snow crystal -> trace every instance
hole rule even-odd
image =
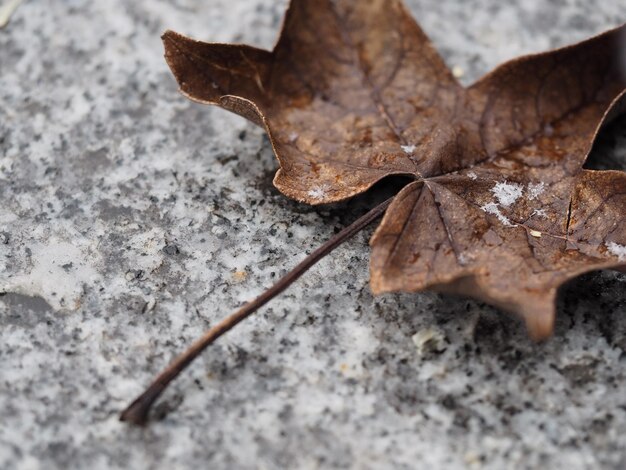
[[[445,337],[440,329],[431,327],[420,330],[411,337],[417,349],[420,356],[428,353],[441,352],[446,349],[446,344]]]
[[[477,178],[477,177],[476,173],[472,172],[468,172],[467,175],[471,180],[476,180]]]
[[[613,242],[607,242],[606,245],[610,253],[618,257],[619,261],[626,261],[626,246]]]
[[[322,199],[325,197],[326,193],[324,189],[320,187],[316,188],[315,188],[308,191],[308,196],[312,198],[317,200]]]
[[[545,191],[545,183],[541,182],[537,183],[530,183],[528,186],[528,196],[530,200],[534,200],[535,199]]]
[[[509,183],[505,181],[497,183],[491,190],[497,199],[500,204],[504,207],[508,207],[514,203],[522,196],[523,190],[523,186],[516,183]]]
[[[407,153],[408,154],[412,154],[416,148],[416,146],[414,145],[402,145],[401,147],[403,151]]]
[[[485,205],[481,206],[481,209],[487,213],[491,214],[496,216],[501,223],[506,226],[513,226],[509,220],[501,213],[499,207],[494,203],[492,202]]]

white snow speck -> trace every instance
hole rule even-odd
[[[523,186],[516,183],[509,183],[505,181],[497,183],[491,190],[497,199],[500,205],[504,207],[508,207],[514,203],[522,196],[523,190]]]
[[[607,242],[606,245],[610,253],[618,257],[619,261],[626,261],[626,246],[613,242]]]
[[[548,123],[548,124],[545,125],[543,129],[544,134],[549,137],[553,135],[554,134],[554,130],[553,126]]]
[[[508,219],[508,218],[503,215],[497,205],[493,202],[484,205],[480,208],[487,213],[491,214],[496,216],[501,223],[506,226],[514,226]]]
[[[428,327],[430,328],[425,328],[412,335],[411,339],[416,347],[420,356],[430,353],[434,353],[443,352],[446,348],[446,339],[441,330],[435,327]]]
[[[404,152],[408,154],[412,154],[416,148],[416,146],[414,145],[402,145],[401,147]]]
[[[547,214],[545,210],[543,209],[535,209],[531,215],[531,217],[534,216],[540,217],[547,218]]]
[[[312,198],[317,200],[322,199],[325,197],[326,193],[324,189],[320,187],[316,188],[315,188],[308,191],[308,196]]]
[[[289,138],[289,142],[293,143],[294,142],[298,139],[299,136],[298,133],[294,132],[291,132],[288,137]]]
[[[545,190],[545,185],[542,181],[538,183],[530,183],[528,186],[528,196],[530,200],[534,200],[535,199],[542,194]]]
[[[476,174],[477,173],[472,172],[468,172],[467,175],[471,180],[476,180],[478,178]]]

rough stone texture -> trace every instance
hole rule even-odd
[[[305,254],[383,197],[384,188],[346,204],[313,209],[287,200],[270,185],[276,162],[261,130],[226,112],[194,104],[180,97],[162,58],[159,34],[168,27],[205,40],[246,42],[270,48],[278,31],[285,3],[254,0],[105,1],[25,1],[0,36],[0,293],[0,468],[263,468],[626,468],[626,275],[608,272],[584,276],[563,289],[555,337],[542,345],[530,342],[519,322],[478,302],[433,294],[371,296],[368,285],[369,229],[322,261],[286,293],[212,347],[168,391],[155,411],[156,420],[144,430],[117,422],[118,413],[174,355],[211,324],[266,287]],[[538,0],[523,2],[414,0],[409,5],[448,63],[462,68],[466,84],[507,58],[580,40],[626,20],[622,1]],[[626,168],[625,119],[606,131],[588,167]]]

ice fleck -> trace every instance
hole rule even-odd
[[[446,350],[446,338],[440,329],[433,327],[429,327],[421,330],[414,334],[411,338],[417,349],[419,355],[422,356],[428,355],[434,353],[440,353]]]
[[[607,242],[606,245],[608,249],[611,254],[618,257],[619,261],[626,261],[626,246],[613,242]]]
[[[553,135],[554,133],[554,129],[552,125],[548,123],[544,126],[543,130],[544,134],[549,137]]]
[[[414,145],[402,145],[401,147],[404,152],[408,154],[412,154],[416,148],[416,146]]]
[[[307,195],[313,199],[319,200],[324,198],[326,194],[325,190],[321,187],[317,187],[308,191]]]
[[[484,205],[480,208],[487,213],[491,214],[496,216],[501,223],[506,226],[513,226],[509,220],[500,211],[497,205],[493,202]]]
[[[547,218],[547,212],[544,210],[546,209],[535,209],[531,215],[531,217],[534,216],[540,217]]]
[[[541,182],[537,183],[530,183],[528,186],[528,196],[530,200],[534,200],[535,199],[542,194],[545,190],[545,183]]]
[[[505,181],[497,183],[491,191],[495,196],[500,204],[504,207],[508,207],[514,203],[522,196],[523,190],[523,186],[516,183],[509,183]]]
[[[472,172],[468,172],[467,175],[471,180],[475,180],[479,177],[475,174],[477,173]]]

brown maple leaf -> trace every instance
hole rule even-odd
[[[397,195],[372,239],[371,283],[374,293],[431,289],[469,295],[523,316],[533,337],[541,338],[552,332],[557,288],[569,279],[589,270],[626,266],[626,174],[618,171],[592,171],[581,169],[599,129],[620,111],[626,80],[622,58],[626,30],[623,26],[573,46],[509,61],[467,88],[460,85],[400,1],[353,2],[292,0],[280,38],[272,53],[247,46],[202,43],[169,31],[163,36],[166,58],[184,94],[195,101],[217,105],[237,113],[266,128],[281,166],[273,182],[285,195],[310,204],[335,202],[362,193],[382,178],[398,173],[416,178]]]
[[[208,345],[281,292],[323,256],[388,210],[372,239],[371,282],[374,293],[431,289],[468,295],[521,315],[534,338],[543,338],[553,331],[556,290],[567,280],[589,270],[626,267],[626,173],[618,171],[590,171],[582,168],[599,130],[626,107],[626,63],[626,25],[572,46],[507,62],[468,88],[462,88],[399,0],[356,2],[352,0],[292,0],[276,47],[270,52],[247,46],[202,43],[168,31],[163,37],[167,60],[184,94],[195,101],[221,106],[265,127],[281,166],[273,182],[287,196],[312,204],[330,203],[358,195],[388,175],[408,175],[414,179],[391,201],[381,204],[320,247],[265,292],[210,329],[186,351],[177,357],[122,414],[120,419],[144,424],[150,407],[166,387]]]

